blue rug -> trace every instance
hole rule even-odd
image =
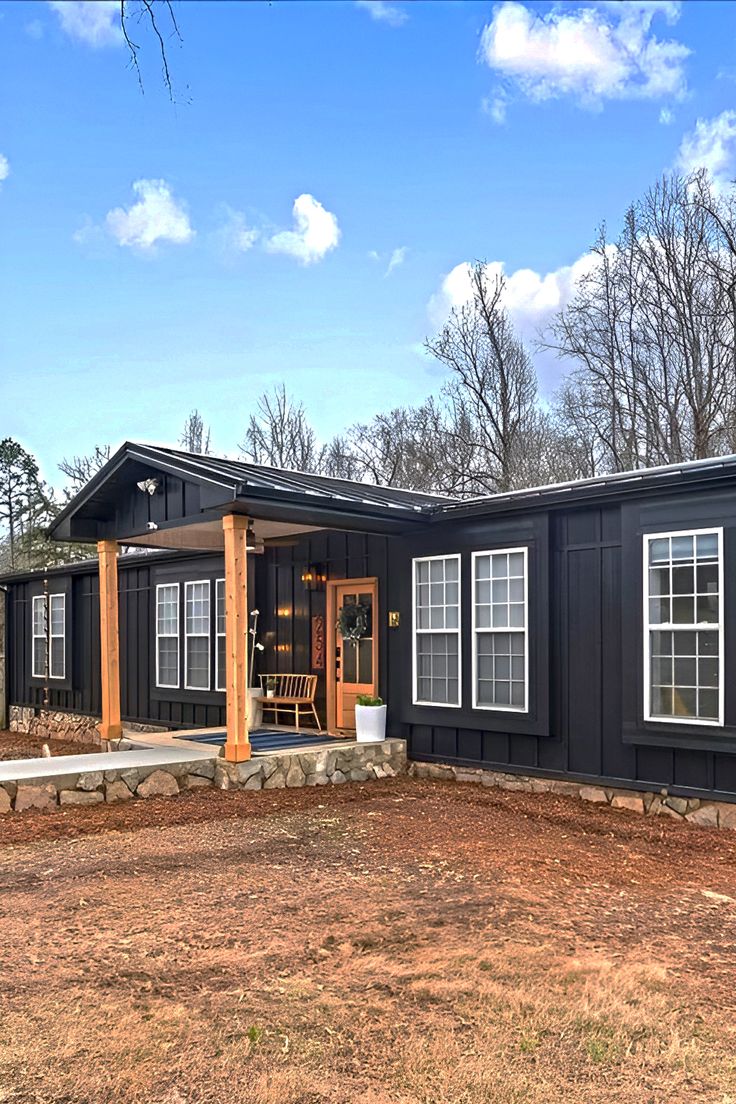
[[[249,733],[252,750],[258,752],[277,751],[324,744],[333,744],[336,739],[325,734],[296,732],[291,733],[277,730],[261,729]],[[189,735],[180,738],[212,745],[224,745],[226,737],[225,729],[220,732],[203,734],[201,737]]]

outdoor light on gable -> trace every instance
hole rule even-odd
[[[327,573],[324,565],[316,564],[305,567],[301,575],[301,581],[308,590],[319,590],[324,586],[327,580]]]
[[[152,496],[155,494],[161,482],[156,478],[150,477],[137,482],[137,487],[141,492],[146,493]]]

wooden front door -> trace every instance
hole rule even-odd
[[[340,581],[331,584],[332,594],[332,638],[330,679],[332,683],[334,706],[334,727],[340,730],[351,731],[355,729],[355,706],[358,695],[367,694],[376,695],[378,686],[378,642],[377,579],[361,579]],[[358,639],[344,638],[338,625],[341,610],[358,606],[363,607],[365,626]]]

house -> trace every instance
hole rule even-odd
[[[707,460],[461,501],[127,443],[60,514],[52,535],[97,545],[99,559],[41,572],[6,576],[6,693],[12,720],[47,712],[98,720],[103,738],[118,735],[122,721],[175,728],[226,727],[226,758],[236,762],[250,755],[247,730],[248,634],[252,609],[259,609],[257,671],[316,673],[318,711],[331,732],[352,730],[356,695],[377,692],[388,702],[388,734],[407,738],[410,759],[488,767],[514,773],[736,801],[736,680],[728,675],[736,645],[736,457]],[[358,605],[363,615],[359,639],[345,640],[337,627],[340,612]]]

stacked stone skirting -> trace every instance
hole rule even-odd
[[[247,789],[251,790],[324,785],[391,777],[406,772],[406,742],[398,739],[390,739],[376,744],[353,744],[331,749],[316,749],[299,753],[286,752],[269,756],[257,756],[244,763],[234,764],[219,758],[215,770],[215,783],[222,789]]]
[[[703,826],[736,829],[736,804],[668,795],[666,789],[657,793],[580,783],[434,763],[412,762],[407,771],[412,777],[473,783],[506,790],[553,794],[576,797],[585,801],[631,811],[648,816],[665,816]]]
[[[75,743],[92,744],[101,745],[101,739],[96,727],[99,718],[67,712],[44,710],[40,710],[30,707],[11,705],[9,709],[9,717],[8,722],[10,730],[45,739],[53,738]]]
[[[51,773],[31,779],[0,782],[0,814],[36,809],[49,811],[59,806],[79,806],[126,801],[136,797],[172,796],[184,791],[215,786],[221,789],[244,789],[249,790],[324,785],[391,777],[406,771],[406,744],[400,740],[389,740],[379,744],[358,744],[331,749],[258,756],[242,764],[231,764],[220,758],[202,759],[149,767],[114,768],[115,753],[110,754],[110,769],[55,775]]]

